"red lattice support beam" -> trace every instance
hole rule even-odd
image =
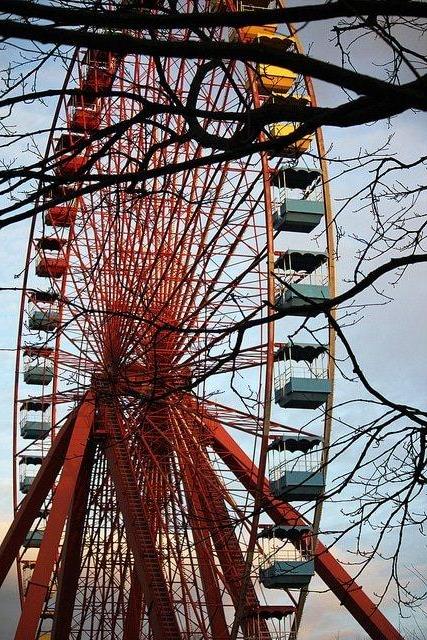
[[[120,417],[116,413],[114,407],[109,405],[107,401],[102,407],[101,415],[104,429],[108,436],[105,442],[104,451],[117,496],[118,507],[123,517],[128,544],[134,557],[135,567],[144,597],[150,628],[156,640],[178,640],[181,635],[171,597],[153,537],[143,498],[135,474],[126,438],[123,434],[120,423]]]
[[[89,393],[77,411],[61,475],[53,497],[51,509],[37,558],[36,565],[29,583],[20,618],[14,640],[34,640],[36,636],[43,606],[48,592],[55,563],[58,556],[58,551],[66,519],[69,513],[77,481],[89,440],[94,418],[94,403],[93,398]]]
[[[245,567],[244,556],[222,494],[223,488],[213,470],[205,450],[194,447],[188,447],[193,457],[191,462],[187,460],[187,465],[191,467],[193,486],[193,495],[197,493],[197,500],[202,512],[202,522],[206,523],[221,565],[224,580],[228,591],[235,607],[239,604]],[[255,611],[259,606],[259,601],[252,580],[249,580],[244,601],[244,608],[246,612]],[[270,636],[265,620],[260,619],[260,630],[267,640]],[[247,620],[242,620],[242,630],[245,637],[248,635]]]
[[[370,636],[374,640],[404,640],[400,634],[378,609],[372,601],[322,543],[318,541],[316,547],[315,567],[317,573],[343,605]],[[258,470],[251,460],[238,445],[217,420],[210,418],[204,418],[205,424],[213,436],[213,447],[227,465],[234,473],[246,489],[253,495],[256,491]],[[285,522],[292,524],[303,521],[300,515],[291,505],[276,500],[270,492],[268,481],[265,480],[263,492],[264,496],[264,507],[274,522],[278,524]]]
[[[55,611],[51,636],[51,640],[68,640],[71,632],[72,619],[81,567],[81,561],[84,526],[88,503],[91,474],[94,459],[95,447],[93,440],[88,447],[78,478],[69,516],[67,522],[58,580],[58,589],[55,600]]]
[[[140,627],[142,611],[142,599],[143,595],[137,571],[134,566],[131,576],[131,583],[129,597],[126,614],[123,631],[123,640],[133,640],[139,637],[140,633]]]

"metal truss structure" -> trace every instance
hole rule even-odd
[[[166,30],[148,34],[160,40],[200,40],[200,60],[117,54],[93,50],[77,51],[69,70],[46,154],[48,169],[58,180],[55,190],[40,187],[40,197],[49,203],[43,218],[34,216],[28,250],[16,365],[14,478],[15,518],[0,550],[0,581],[17,561],[22,611],[14,639],[233,640],[295,640],[309,588],[309,564],[373,640],[397,640],[402,638],[317,537],[322,500],[293,501],[291,490],[278,497],[265,477],[267,450],[285,434],[310,444],[322,443],[321,469],[325,478],[333,401],[334,334],[326,327],[324,347],[284,342],[295,316],[315,316],[315,301],[336,293],[332,213],[322,132],[280,145],[280,138],[296,130],[295,122],[274,123],[258,137],[277,141],[274,151],[209,159],[215,145],[227,140],[230,150],[240,134],[236,121],[215,118],[218,113],[242,114],[269,101],[316,103],[311,81],[281,68],[203,59],[203,40],[273,41],[279,47],[302,49],[291,25],[286,33],[271,25],[240,29]],[[287,557],[267,586],[263,538],[280,534]],[[282,416],[291,422],[297,411],[316,416],[317,433],[284,426]],[[250,3],[202,2],[197,10],[250,9]],[[160,3],[122,2],[129,10],[160,12],[168,9]],[[275,323],[267,320],[280,307],[290,308],[289,319]],[[321,230],[325,251],[315,252],[311,232]],[[81,87],[82,97],[67,98],[65,88]],[[178,2],[180,12],[194,11],[192,1]],[[188,118],[181,105],[200,110]],[[313,359],[325,357],[323,369]],[[288,560],[297,546],[301,555]]]

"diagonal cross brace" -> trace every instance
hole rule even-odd
[[[81,568],[81,557],[83,548],[85,519],[87,513],[90,488],[90,483],[95,453],[95,443],[92,439],[88,447],[80,469],[66,526],[58,578],[58,586],[55,601],[55,610],[51,635],[51,640],[69,640],[71,632],[73,615]]]
[[[326,547],[318,540],[315,551],[315,564],[316,572],[345,607],[373,640],[403,640],[402,636],[385,617],[357,583],[352,578]],[[253,462],[244,452],[218,421],[210,417],[206,417],[203,422],[213,437],[212,447],[245,487],[252,495],[256,492],[258,471]],[[267,479],[265,479],[263,491],[264,497],[263,506],[269,515],[276,524],[287,522],[294,525],[298,523],[305,524],[300,514],[290,505],[274,498],[270,491]]]

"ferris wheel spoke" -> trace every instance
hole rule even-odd
[[[191,253],[188,249],[195,234],[200,216],[200,203],[192,209],[187,206],[182,220],[180,193],[175,196],[170,218],[156,253],[153,257],[151,271],[147,273],[147,282],[153,273],[154,265],[161,265],[162,274],[157,279],[157,288],[163,285],[167,287],[167,293],[162,296],[164,306],[169,302],[174,302],[174,297],[180,294],[180,290],[185,285],[186,279],[183,271],[181,279],[177,278],[167,278],[168,270],[175,271],[176,269],[175,261],[181,265],[184,257],[186,265],[189,262]],[[173,222],[177,217],[180,225],[175,232],[175,237],[172,236]],[[161,222],[159,219],[159,227],[162,228]],[[209,222],[205,230],[205,234],[209,226]],[[204,181],[207,181],[208,171]],[[153,295],[158,289],[154,288]],[[204,187],[202,190],[202,197],[205,189]],[[215,172],[220,171],[219,166]],[[185,177],[182,184],[185,185]],[[199,243],[200,248],[203,243]],[[161,212],[161,206],[158,211]]]
[[[77,344],[77,348],[80,353],[86,354],[88,346],[94,355],[98,353],[102,345],[100,337],[101,335],[101,324],[99,318],[99,313],[94,305],[95,301],[90,297],[91,283],[88,266],[83,260],[77,270],[82,274],[83,282],[78,281],[75,270],[70,271],[69,281],[74,287],[74,294],[70,302],[71,317],[68,319],[69,329],[65,334],[67,336],[71,329],[80,333],[80,336],[84,336],[85,344],[84,348]]]
[[[214,205],[212,204],[209,211],[206,211],[205,215],[207,219],[202,231],[198,244],[197,242],[198,250],[194,256],[190,268],[188,268],[190,252],[187,252],[186,260],[182,274],[182,282],[187,283],[186,287],[181,295],[181,308],[178,313],[178,317],[185,317],[187,308],[188,310],[194,304],[195,292],[195,287],[193,286],[192,277],[197,267],[201,260],[209,261],[213,255],[219,255],[218,248],[218,243],[224,231],[229,223],[230,211],[233,212],[234,208],[234,204],[231,200],[227,210],[223,211],[220,220],[220,224],[216,224],[214,213]],[[187,246],[191,246],[195,239],[197,224],[193,223],[193,232],[189,233],[184,228],[181,238],[185,238]],[[203,203],[203,194],[209,187],[207,180],[210,172],[206,172],[201,198]],[[227,171],[227,166],[223,166],[219,184],[217,189],[225,179]],[[206,240],[212,227],[216,227],[216,231],[207,243]],[[223,262],[222,268],[217,270],[217,278],[223,270],[227,262],[227,257]],[[201,209],[199,204],[195,209],[195,213],[199,212],[199,217],[201,220]],[[211,183],[214,178],[215,173],[211,176]],[[218,174],[220,170],[219,166],[216,170]],[[214,281],[214,273],[210,279]],[[181,240],[181,246],[185,246]],[[236,186],[238,191],[239,185]],[[190,292],[190,296],[186,295]]]
[[[198,350],[188,360],[189,364],[196,357],[202,353],[207,353],[217,343],[221,343],[228,334],[230,329],[236,321],[243,318],[242,312],[253,313],[258,313],[261,309],[259,302],[255,305],[251,304],[248,297],[244,305],[243,302],[237,309],[235,305],[235,290],[241,283],[243,279],[251,269],[256,267],[259,262],[259,256],[241,273],[241,275],[217,290],[211,289],[213,295],[210,301],[206,296],[203,302],[199,302],[197,310],[192,312],[189,319],[201,317],[201,319],[198,329],[202,334],[205,329],[209,336],[209,331],[216,330],[212,337],[207,339],[202,351]],[[181,350],[191,352],[191,348],[198,339],[198,331],[192,333],[184,334],[179,343]],[[228,302],[233,308],[233,314],[227,317],[223,312]],[[223,330],[223,334],[217,332],[221,329]],[[222,316],[217,316],[222,311]],[[215,281],[214,277],[211,281]]]
[[[216,418],[221,425],[237,429],[247,432],[251,432],[256,434],[259,430],[262,420],[260,416],[245,412],[210,399],[200,400],[206,408],[208,416]],[[272,420],[270,422],[272,434],[281,434],[285,431],[312,436],[313,434],[303,429],[294,427]]]
[[[251,368],[265,366],[265,355],[268,345],[266,344],[262,344],[240,349],[237,353],[234,353],[230,350],[228,354],[223,355],[216,358],[212,358],[212,365],[221,365],[216,367],[215,368],[215,374],[232,373]]]
[[[240,195],[237,203],[231,202],[226,210],[222,212],[220,221],[216,226],[216,230],[212,237],[207,243],[203,241],[199,243],[199,253],[196,260],[205,259],[209,265],[209,262],[215,256],[223,256],[218,266],[212,265],[214,268],[209,275],[206,291],[200,303],[201,307],[208,302],[212,304],[211,293],[216,297],[220,296],[221,288],[217,291],[216,287],[225,270],[236,250],[253,218],[252,208],[245,214],[245,218],[239,220],[238,231],[232,229],[233,219],[240,202],[243,204],[250,195],[253,188],[253,183],[244,194]],[[223,241],[225,231],[234,239],[226,248],[219,251],[218,244]],[[239,183],[235,187],[239,189]],[[208,229],[205,229],[205,237]],[[213,210],[210,215],[213,217]],[[195,294],[193,290],[193,299]],[[255,201],[254,206],[258,203]],[[192,268],[194,271],[195,265]],[[229,284],[232,286],[233,282]]]

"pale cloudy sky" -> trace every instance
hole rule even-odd
[[[425,397],[427,347],[424,328],[427,309],[423,293],[426,270],[410,269],[393,291],[394,299],[386,308],[372,307],[366,311],[364,321],[347,331],[368,375],[384,393],[398,400],[419,406]],[[12,400],[14,360],[14,345],[17,326],[19,294],[2,292],[0,302],[2,313],[0,332],[1,364],[0,377],[0,537],[4,532],[11,517]],[[300,640],[353,640],[364,637],[363,632],[331,594],[324,592],[324,585],[317,579],[312,585],[314,592],[310,596],[304,623],[300,635]],[[326,145],[333,145],[332,155],[346,157],[356,154],[358,149],[375,149],[390,132],[386,123],[348,130],[325,129]],[[0,238],[0,284],[4,286],[19,286],[21,279],[15,277],[22,269],[25,252],[28,224],[23,223],[2,231]],[[391,149],[403,160],[410,160],[425,153],[426,118],[407,113],[394,120],[394,136]],[[347,288],[344,279],[351,273],[356,245],[350,236],[367,230],[367,216],[355,212],[357,203],[342,216],[341,224],[347,232],[340,245],[339,276],[340,290]],[[10,577],[0,593],[0,640],[11,639],[18,608],[14,577]],[[394,624],[404,632],[417,629],[427,634],[427,622],[424,611],[419,610],[405,619],[400,617],[391,592],[381,607]],[[310,44],[312,55],[322,55],[325,59],[336,60],[339,53],[328,43],[329,35],[325,24],[306,28],[302,35],[306,46]],[[413,565],[426,576],[425,541],[419,536],[407,540],[402,570],[411,578]],[[387,575],[386,563],[378,559],[366,571],[360,581],[369,594],[379,592]],[[49,109],[33,106],[22,108],[19,119],[22,126],[27,122],[43,126],[49,122]],[[341,199],[357,188],[355,178],[351,176],[332,182],[332,191],[337,209]],[[329,530],[345,525],[345,519],[337,505],[326,505],[322,528]],[[337,403],[358,396],[360,388],[337,377]],[[378,62],[379,48],[365,46],[358,49],[358,59],[368,66]],[[336,102],[337,92],[317,83],[320,104]],[[339,410],[339,416],[351,422],[359,419],[356,407]],[[336,554],[343,559],[349,559],[348,550],[351,540],[336,546]],[[329,471],[331,479],[352,461],[343,459]],[[367,180],[366,171],[360,171],[357,180]],[[56,75],[45,79],[49,84],[55,81]],[[419,202],[420,211],[427,204]],[[425,179],[420,172],[419,181]],[[417,539],[416,546],[410,541]]]

